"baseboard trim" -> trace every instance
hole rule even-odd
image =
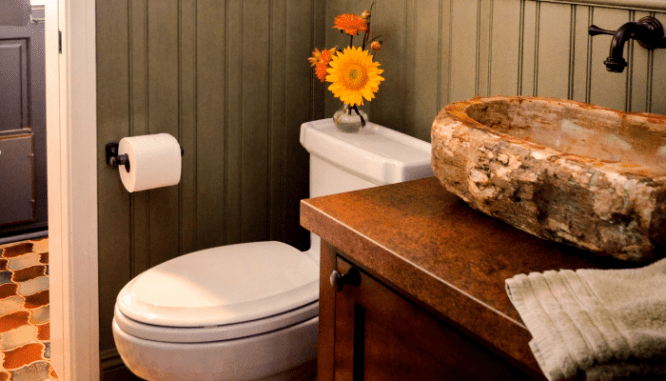
[[[658,12],[662,12],[666,11],[666,3],[662,0],[532,0],[534,1],[538,1],[569,4],[613,8],[634,10],[638,10]]]
[[[101,381],[141,381],[141,379],[134,375],[125,365],[117,351],[116,348],[100,350],[100,367]]]

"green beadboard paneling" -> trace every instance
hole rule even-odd
[[[541,3],[530,1],[523,1],[521,5],[523,14],[522,51],[520,54],[522,58],[522,67],[518,67],[521,74],[518,95],[531,96],[535,95],[536,90],[535,86],[536,82],[535,78],[536,68],[536,59],[538,51],[538,46],[539,16]]]
[[[536,62],[537,95],[564,98],[569,98],[569,85],[571,41],[570,24],[572,6],[565,4],[543,3],[539,12],[538,47],[538,54]]]
[[[531,0],[536,1],[550,2],[564,4],[570,4],[587,5],[608,8],[616,8],[632,10],[658,11],[662,11],[666,10],[666,4],[661,0]]]
[[[308,194],[308,154],[299,144],[300,125],[307,120],[329,117],[342,105],[313,74],[306,59],[314,48],[346,47],[350,38],[331,27],[336,14],[361,12],[373,3],[348,0],[157,0],[97,1],[97,7],[98,146],[100,151],[98,169],[99,206],[100,348],[111,353],[114,347],[110,327],[116,293],[135,275],[156,264],[190,251],[231,243],[276,239],[306,250],[308,243],[307,232],[299,227],[299,200]],[[666,113],[666,76],[662,75],[666,50],[648,51],[631,42],[624,51],[630,65],[623,74],[608,73],[603,63],[610,48],[610,36],[589,37],[586,30],[591,23],[610,30],[650,13],[643,11],[596,6],[591,3],[519,0],[376,0],[371,27],[385,44],[377,56],[386,77],[374,100],[364,105],[372,121],[429,141],[431,122],[443,105],[480,95],[535,95],[571,98],[620,109]],[[177,137],[185,151],[181,183],[177,186],[129,194],[123,188],[116,170],[103,164],[104,144],[124,137],[165,131]],[[655,16],[666,22],[664,12]]]
[[[592,8],[585,6],[576,6],[572,12],[575,22],[572,41],[573,45],[572,69],[570,67],[572,78],[570,85],[572,99],[582,102],[586,102],[589,97],[589,72],[591,68],[590,58],[591,44],[592,37],[588,33],[588,28],[591,23],[592,12]]]
[[[438,71],[440,72],[439,77],[439,102],[438,109],[442,108],[450,102],[451,67],[450,63],[452,40],[451,26],[453,10],[453,0],[441,0],[440,11],[440,48],[438,60],[439,64]]]
[[[308,195],[308,155],[298,142],[300,126],[314,115],[323,115],[323,105],[310,102],[313,92],[312,74],[307,61],[315,40],[324,41],[323,30],[311,20],[317,11],[317,19],[323,20],[325,8],[315,0],[306,3],[294,0],[175,0],[163,1],[134,0],[113,2],[97,1],[98,105],[99,184],[100,266],[100,348],[108,352],[115,348],[110,328],[116,295],[130,279],[146,269],[182,254],[210,247],[239,242],[276,239],[306,250],[309,234],[298,225],[299,200]],[[180,185],[129,194],[123,187],[116,170],[103,163],[105,144],[125,136],[168,132],[178,139],[185,152]]]
[[[128,92],[129,96],[128,105],[130,111],[129,120],[129,131],[122,136],[144,135],[149,133],[149,120],[148,109],[149,105],[148,90],[148,74],[149,70],[148,51],[148,0],[129,1],[127,11],[128,23],[127,30],[129,31],[127,40],[128,50],[127,57],[129,61],[128,71],[129,81],[129,87]],[[149,192],[141,192],[130,195],[131,237],[130,235],[132,257],[131,258],[131,276],[138,274],[150,267],[150,229],[148,221],[149,213]]]
[[[179,141],[182,147],[188,154],[183,156],[182,165],[181,184],[179,188],[179,239],[180,245],[179,250],[180,254],[191,252],[197,249],[197,173],[196,169],[197,163],[197,100],[197,16],[198,12],[197,1],[189,1],[179,2],[179,81]]]
[[[241,156],[241,240],[246,242],[264,239],[268,236],[268,180],[269,172],[268,158],[269,148],[268,141],[270,132],[269,127],[269,84],[270,20],[270,3],[263,0],[243,0],[241,39],[243,43],[242,55],[243,65],[239,76],[242,82],[241,95],[242,128],[240,141],[243,148]]]
[[[407,121],[413,119],[413,115],[407,115],[407,110],[412,101],[413,89],[406,86],[407,81],[413,81],[412,73],[413,65],[409,66],[408,62],[405,58],[409,51],[414,52],[414,38],[413,33],[408,37],[408,25],[413,26],[413,6],[409,7],[412,2],[404,0],[383,0],[376,3],[372,23],[374,36],[382,36],[383,47],[376,57],[384,71],[382,75],[385,79],[381,84],[375,100],[363,107],[370,110],[369,118],[373,121],[402,132],[413,129],[407,125]],[[351,10],[359,13],[368,7],[368,3],[360,2],[363,6],[356,5],[340,11],[344,12]],[[326,20],[327,25],[333,25],[333,17],[339,13],[328,14],[331,16]],[[336,107],[333,111],[341,106],[341,102],[336,100]],[[345,39],[337,38],[346,46]],[[344,37],[337,32],[333,32],[338,36]]]
[[[225,90],[228,83],[226,70],[229,64],[226,58],[232,41],[227,39],[228,30],[225,26],[229,6],[216,0],[199,0],[197,6],[196,39],[196,128],[194,132],[196,137],[195,155],[196,165],[196,239],[197,247],[212,247],[226,242],[227,219],[225,181],[228,174],[226,166],[228,152],[227,147],[227,136],[229,132],[228,97]],[[238,128],[235,123],[232,128]]]
[[[477,90],[478,81],[477,77],[478,71],[478,54],[480,37],[477,35],[478,29],[478,16],[480,1],[476,0],[452,0],[453,3],[451,21],[451,47],[449,61],[451,66],[450,71],[450,88],[449,93],[451,102],[459,101],[473,97],[477,95]]]
[[[648,111],[653,113],[662,114],[666,114],[666,76],[664,72],[664,68],[666,65],[666,50],[662,49],[659,49],[652,51],[653,56],[650,68],[651,76],[651,81],[648,85]],[[666,15],[660,14],[660,18],[662,21],[666,21]]]
[[[488,96],[491,82],[490,72],[492,43],[492,37],[491,28],[493,21],[493,6],[494,0],[479,0],[478,3],[476,28],[477,28],[476,54],[477,56],[476,76],[477,80],[475,92],[477,96]]]
[[[98,166],[98,199],[99,231],[98,246],[99,306],[100,342],[103,348],[113,344],[112,334],[110,330],[116,294],[131,279],[130,198],[120,182],[117,169],[105,165],[104,149],[105,143],[116,141],[129,134],[130,116],[128,85],[129,81],[128,66],[129,62],[127,54],[115,54],[116,51],[127,51],[128,31],[128,1],[102,2],[97,5],[97,23],[96,46],[105,46],[108,50],[98,52],[97,72],[104,75],[97,75],[97,104],[105,106],[97,108]]]
[[[288,102],[286,90],[287,82],[287,67],[294,68],[298,65],[287,65],[288,47],[302,45],[308,46],[309,40],[304,44],[298,39],[302,33],[288,34],[287,14],[288,10],[287,0],[280,0],[272,2],[270,12],[270,29],[269,33],[270,57],[269,77],[271,82],[269,96],[270,102],[268,106],[270,115],[268,160],[269,164],[269,193],[270,200],[269,221],[284,221],[286,216],[285,187],[285,173],[287,169],[285,159],[287,127],[283,118],[286,108],[294,106],[293,102]],[[283,240],[285,235],[285,224],[269,224],[271,236]],[[302,8],[304,20],[308,20],[310,16],[310,4]],[[305,28],[311,28],[310,22],[297,23]],[[310,103],[299,103],[299,106],[309,109]],[[298,62],[298,57],[293,57],[294,62]],[[294,13],[295,9],[289,8]],[[305,99],[310,95],[306,94]],[[293,37],[293,40],[287,37]],[[308,37],[308,33],[304,34]]]
[[[224,225],[226,232],[226,242],[233,243],[241,242],[241,205],[240,201],[242,194],[242,181],[240,165],[243,148],[241,142],[243,123],[241,110],[242,102],[242,82],[239,74],[243,70],[242,53],[243,44],[242,37],[242,11],[243,1],[229,0],[227,4],[227,13],[224,24],[228,35],[225,58],[226,62],[225,89],[226,98],[225,105],[225,127],[224,131],[226,140],[224,147],[226,164],[224,183],[225,206],[223,215],[226,220]]]
[[[149,3],[147,18],[148,22],[148,111],[148,133],[166,132],[179,139],[179,35],[179,9],[177,1],[158,1]],[[154,266],[179,255],[180,244],[179,239],[179,187],[166,187],[148,191],[150,197],[148,216],[150,254],[149,267]]]
[[[286,29],[284,42],[274,35],[273,42],[284,44],[284,75],[276,71],[272,77],[276,78],[280,76],[284,77],[284,87],[272,97],[274,105],[274,121],[282,123],[273,126],[273,136],[280,137],[282,141],[276,140],[273,145],[271,162],[280,162],[282,173],[275,168],[271,171],[273,188],[282,187],[283,200],[277,198],[278,192],[271,191],[271,204],[280,205],[283,216],[275,212],[271,225],[276,233],[272,237],[290,243],[302,250],[309,248],[309,232],[303,229],[294,229],[300,222],[300,199],[308,194],[309,184],[309,155],[300,143],[300,123],[311,119],[311,115],[320,115],[317,119],[323,118],[323,104],[305,100],[312,99],[313,80],[312,71],[307,60],[311,53],[313,43],[317,44],[319,39],[323,40],[324,36],[321,29],[324,17],[323,1],[286,0],[286,9],[287,21],[280,26]],[[273,50],[274,61],[281,56],[279,46]],[[283,116],[278,117],[280,106],[284,105]],[[277,226],[283,233],[283,237],[279,235]],[[300,22],[293,22],[288,20],[303,20]],[[273,19],[278,20],[279,15],[275,15]],[[280,136],[280,128],[284,130]],[[289,121],[301,121],[295,123]]]
[[[521,2],[512,0],[494,0],[493,3],[491,25],[490,55],[491,59],[490,64],[490,82],[489,95],[517,94],[518,89],[520,35],[521,29],[520,16],[521,18]]]
[[[630,83],[628,87],[627,108],[628,111],[647,111],[647,100],[648,84],[651,79],[650,70],[649,71],[651,51],[642,48],[632,41],[629,45],[630,49],[626,58],[628,60],[630,73],[629,77]],[[633,13],[633,20],[636,21],[645,16],[651,15],[647,12],[642,12],[638,11]]]
[[[625,110],[626,102],[627,74],[630,71],[626,70],[622,73],[614,73],[606,71],[603,61],[608,57],[610,44],[612,37],[607,35],[600,35],[592,38],[592,57],[591,62],[592,68],[590,80],[590,103],[621,110]],[[618,9],[596,8],[593,13],[593,23],[602,28],[615,30],[620,26],[630,20],[629,11]],[[625,48],[625,59],[626,57],[626,46]]]
[[[413,110],[414,115],[412,128],[405,129],[412,135],[422,140],[430,141],[430,133],[429,128],[440,109],[440,84],[442,74],[440,70],[441,50],[442,43],[441,34],[442,0],[416,0],[415,13],[415,41],[413,45],[415,49],[413,70],[414,82]]]

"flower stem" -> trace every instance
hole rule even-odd
[[[359,117],[360,117],[361,121],[362,127],[365,127],[366,123],[365,119],[363,117],[360,113],[358,109],[356,104],[355,103],[352,107]]]

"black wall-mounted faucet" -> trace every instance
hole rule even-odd
[[[604,30],[592,24],[588,30],[590,35],[607,34],[613,36],[611,44],[609,57],[604,62],[608,71],[621,73],[627,65],[626,61],[623,56],[624,43],[630,39],[635,39],[643,47],[647,49],[662,48],[666,47],[666,39],[663,26],[655,17],[647,16],[642,18],[637,22],[629,22],[624,24],[616,31]]]

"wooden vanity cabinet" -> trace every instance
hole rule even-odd
[[[321,263],[319,355],[318,380],[322,381],[363,380],[367,381],[418,380],[535,380],[531,376],[479,343],[445,320],[437,317],[401,295],[366,271],[352,264],[332,246],[323,241]],[[337,290],[331,283],[330,278],[334,270],[343,277],[341,289]]]

